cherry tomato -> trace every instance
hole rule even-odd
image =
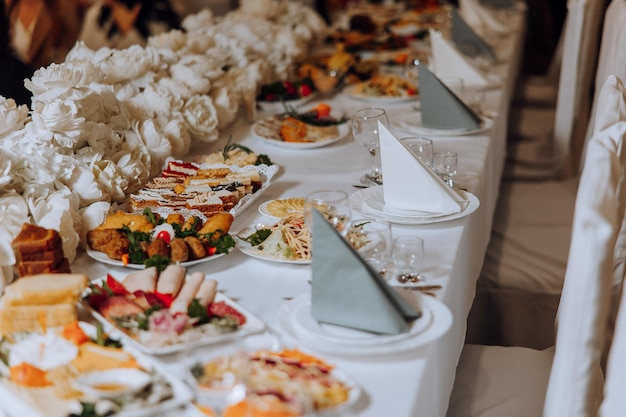
[[[157,239],[161,239],[165,241],[165,242],[169,244],[171,239],[170,234],[165,230],[163,230],[159,232],[156,237]]]
[[[307,84],[301,84],[299,88],[299,90],[300,96],[305,97],[309,96],[312,92],[312,88]]]
[[[217,250],[216,247],[211,247],[210,245],[207,249],[208,256],[214,255],[215,254]]]

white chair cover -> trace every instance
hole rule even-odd
[[[590,104],[588,97],[590,93],[596,60],[597,45],[603,2],[598,0],[569,0],[567,5],[568,11],[564,28],[562,58],[553,128],[545,128],[546,123],[523,124],[539,128],[530,131],[529,140],[524,144],[525,137],[516,138],[511,153],[511,162],[520,164],[509,170],[507,176],[514,179],[565,178],[574,174],[578,168],[584,144],[584,132],[587,127]],[[553,117],[549,111],[547,117]]]
[[[626,197],[626,184],[623,180],[626,166],[626,149],[621,145],[626,136],[626,121],[620,121],[620,114],[613,109],[626,101],[623,84],[612,75],[602,89],[599,112],[602,124],[590,142],[587,154],[586,167],[582,174],[577,196],[568,265],[559,310],[556,347],[544,411],[544,417],[559,417],[596,416],[602,395],[603,376],[601,370],[601,357],[609,313],[611,291],[613,286],[614,254],[618,235],[624,216],[623,209]]]
[[[626,23],[626,2],[622,0],[613,0],[609,5],[606,11],[604,19],[601,44],[595,80],[595,89],[593,99],[593,109],[588,126],[586,134],[587,141],[593,135],[594,129],[595,111],[601,88],[609,75],[614,75],[626,81]]]
[[[549,356],[551,350],[538,351],[519,347],[465,345],[459,366],[447,417],[490,416],[540,416],[545,393],[543,417],[596,417],[602,397],[602,382],[601,359],[613,283],[614,255],[618,235],[624,218],[624,206],[626,202],[626,181],[623,181],[626,168],[626,149],[621,145],[626,136],[626,122],[614,111],[609,110],[603,116],[604,127],[592,139],[587,157],[589,162],[582,175],[576,202],[573,230],[564,288],[559,311],[558,338],[552,361]],[[605,85],[600,101],[605,109],[610,109],[625,99],[623,85],[612,76]],[[546,381],[546,368],[550,368],[549,381]],[[623,414],[609,414],[616,417]]]

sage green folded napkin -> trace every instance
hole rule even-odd
[[[481,118],[448,88],[424,65],[418,65],[419,77],[419,83],[421,106],[421,122],[423,127],[435,129],[466,129],[470,130],[480,128]]]
[[[313,210],[312,245],[312,281],[311,314],[319,322],[337,325],[382,334],[397,334],[407,332],[410,328],[410,323],[421,316],[421,312],[415,309],[386,283],[379,273],[371,268],[368,264],[324,217],[319,211]]]
[[[451,38],[454,43],[464,54],[473,56],[478,55],[484,56],[495,59],[495,54],[490,46],[479,36],[476,33],[461,16],[456,8],[453,8],[451,14],[452,19]]]

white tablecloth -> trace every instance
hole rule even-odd
[[[497,40],[499,53],[510,58],[494,66],[493,71],[503,78],[503,87],[487,91],[483,108],[496,114],[493,128],[486,132],[464,137],[434,137],[435,151],[456,151],[459,155],[457,182],[480,199],[480,208],[470,216],[444,223],[424,226],[393,226],[393,235],[414,234],[424,238],[426,251],[424,272],[430,283],[443,285],[443,289],[437,292],[437,299],[443,302],[453,313],[453,325],[446,335],[431,344],[412,351],[383,357],[351,358],[320,354],[351,376],[362,388],[363,394],[349,415],[368,417],[444,416],[454,380],[456,365],[464,342],[466,322],[489,236],[504,158],[508,110],[521,53],[523,15],[509,21],[511,29],[520,29]],[[246,226],[262,221],[267,222],[256,210],[261,202],[280,197],[302,197],[313,190],[334,188],[353,193],[361,175],[370,168],[370,160],[366,150],[355,142],[351,135],[332,145],[318,149],[298,150],[285,149],[264,143],[250,134],[250,122],[241,118],[232,128],[233,141],[249,147],[258,153],[267,153],[280,168],[271,185],[253,205],[236,218],[231,230],[236,232]],[[311,270],[308,265],[292,265],[262,261],[234,250],[230,255],[192,267],[190,271],[201,270],[219,281],[220,289],[273,327],[277,328],[277,311],[287,300],[310,291]],[[122,270],[99,264],[82,255],[72,267],[73,272],[84,272],[94,279],[103,276],[112,269],[119,274]],[[341,95],[328,100],[334,109],[341,110],[350,116],[356,109],[372,105]],[[392,130],[399,136],[411,136],[394,125],[395,116],[411,108],[410,104],[384,105],[390,117]],[[210,153],[223,147],[229,132],[225,132],[219,142],[198,145],[192,152],[197,155]]]

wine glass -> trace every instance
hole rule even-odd
[[[320,190],[312,192],[305,197],[304,212],[305,223],[311,232],[313,230],[312,215],[313,209],[317,209],[327,220],[341,232],[345,232],[352,216],[352,212],[347,193],[343,191],[330,189],[328,190]]]
[[[453,177],[457,172],[457,154],[454,152],[437,152],[434,154],[433,167],[434,171],[445,181],[448,186],[453,187],[454,183]]]
[[[378,108],[364,108],[356,111],[352,118],[352,132],[355,139],[360,145],[366,147],[370,155],[372,167],[370,173],[366,174],[361,178],[361,182],[365,184],[378,183],[382,182],[382,174],[379,150],[380,145],[379,136],[378,122],[382,123],[385,127],[389,127],[389,122],[388,117],[384,109]]]
[[[423,266],[424,250],[424,244],[422,239],[416,236],[401,236],[395,238],[393,242],[393,250],[392,254],[395,270],[395,275],[398,282],[403,283],[416,283],[424,280],[424,276],[420,274]]]
[[[350,226],[346,234],[346,239],[351,245],[372,268],[384,276],[386,270],[386,266],[391,254],[392,244],[392,235],[390,223],[384,221],[367,219],[358,219],[351,222]]]
[[[433,141],[430,139],[422,137],[406,137],[399,140],[405,145],[406,145],[409,150],[428,167],[432,167],[433,161],[434,152]]]

